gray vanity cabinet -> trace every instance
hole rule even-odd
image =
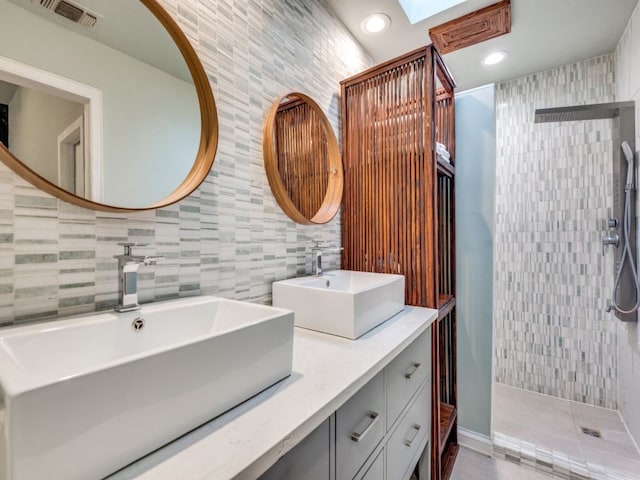
[[[331,466],[331,457],[330,453],[332,449],[331,417],[325,421],[283,457],[264,474],[260,478],[260,480],[323,480],[334,479],[330,476]]]
[[[431,427],[431,329],[428,329],[401,352],[379,373],[357,392],[320,426],[274,465],[260,480],[409,480],[422,452],[427,450]],[[427,480],[428,468],[420,479]]]
[[[374,460],[374,461],[365,473],[361,480],[385,480],[384,455],[384,451],[381,451]]]

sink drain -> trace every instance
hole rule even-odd
[[[134,331],[139,331],[144,327],[145,323],[144,319],[142,317],[138,317],[132,322],[131,326]]]

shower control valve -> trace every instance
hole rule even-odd
[[[607,222],[609,228],[617,228],[618,226],[618,219],[616,218],[609,218]]]
[[[616,249],[619,245],[619,236],[616,232],[611,234],[603,237],[602,240],[602,254],[604,257],[605,251],[605,246],[611,245],[615,245]]]
[[[608,299],[606,304],[605,311],[608,313],[612,311],[613,307],[613,302],[609,299]]]

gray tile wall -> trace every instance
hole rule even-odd
[[[494,290],[496,377],[498,382],[564,398],[611,408],[617,408],[617,378],[616,321],[603,311],[612,286],[612,252],[602,257],[600,240],[604,232],[608,210],[612,205],[612,120],[534,124],[534,110],[540,108],[615,101],[614,71],[615,59],[613,55],[606,55],[499,84],[496,93],[497,138],[496,181],[495,282]]]
[[[0,325],[110,308],[117,299],[116,261],[112,257],[121,251],[116,242],[133,241],[152,243],[145,253],[166,255],[168,259],[152,267],[141,267],[139,288],[142,302],[191,295],[208,294],[269,304],[272,281],[309,272],[311,239],[340,244],[340,217],[325,226],[298,226],[281,212],[270,192],[263,166],[261,142],[263,119],[273,99],[291,90],[309,93],[325,111],[339,137],[339,81],[370,66],[370,59],[321,0],[296,1],[162,0],[163,4],[177,19],[193,43],[211,80],[218,108],[220,139],[215,163],[205,183],[188,198],[166,209],[134,214],[106,214],[75,207],[38,191],[0,164]]]

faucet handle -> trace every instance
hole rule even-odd
[[[321,241],[315,240],[311,241],[313,242],[312,250],[319,250],[325,248],[327,245]]]
[[[131,255],[131,249],[134,247],[145,247],[150,245],[148,243],[128,242],[118,242],[117,245],[125,247],[124,248],[124,255]]]
[[[608,235],[603,237],[602,240],[602,256],[606,255],[605,254],[605,246],[612,245],[614,245],[616,248],[619,247],[619,241],[620,239],[618,234],[616,233],[611,233]]]

